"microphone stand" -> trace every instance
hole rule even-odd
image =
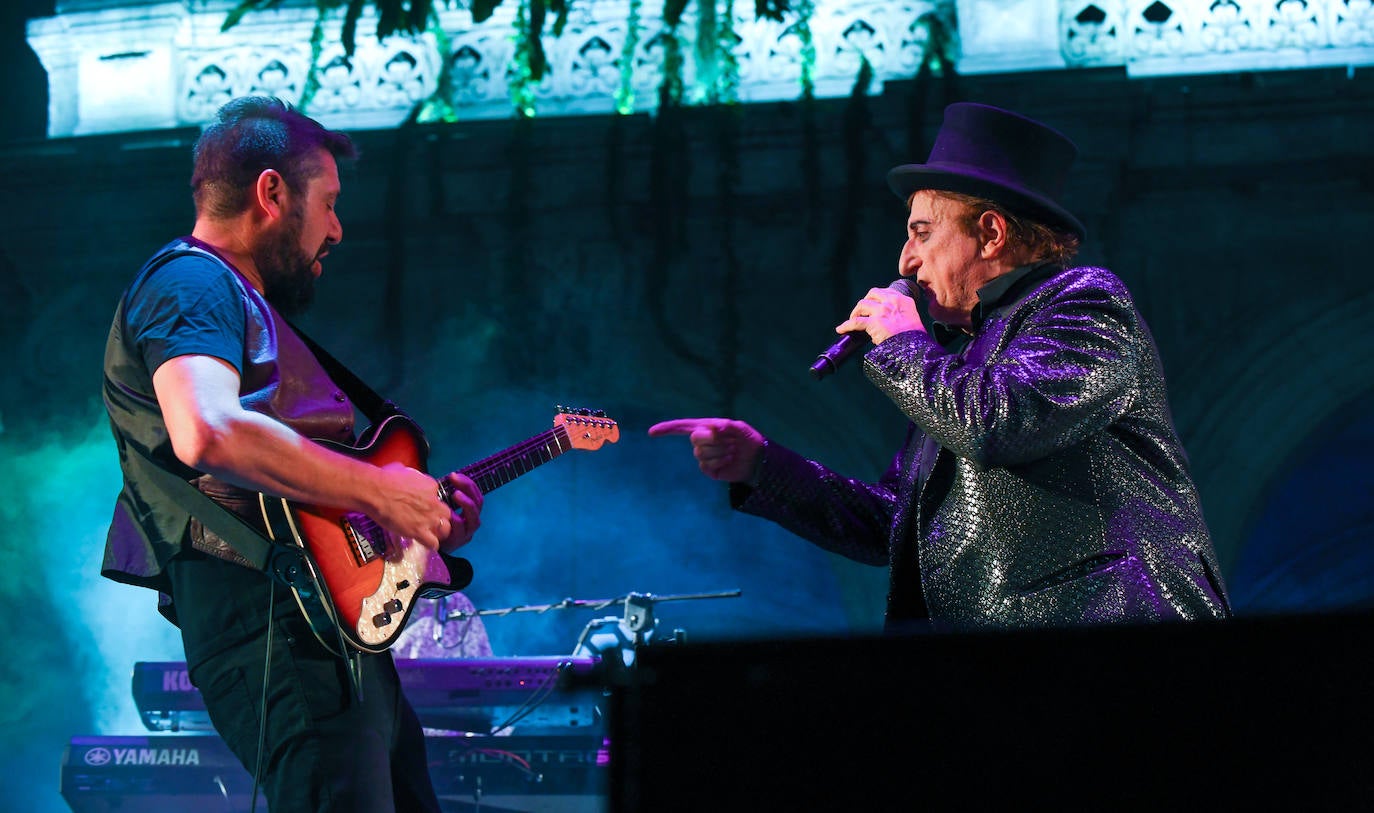
[[[624,603],[623,617],[609,616],[593,620],[585,626],[573,649],[573,654],[600,658],[608,682],[622,681],[634,665],[636,652],[640,646],[658,643],[655,638],[658,622],[652,609],[657,602],[739,597],[743,590],[735,589],[726,591],[658,596],[648,593],[633,592],[617,598],[591,600],[567,598],[557,603],[538,605],[520,605],[498,609],[458,610],[445,614],[440,620],[442,624],[450,620],[461,620],[481,616],[503,616],[518,612],[544,613],[549,611],[578,608],[603,609],[617,603]],[[675,629],[672,637],[662,643],[680,644],[686,641],[685,630]],[[436,618],[441,611],[436,607]],[[608,656],[613,650],[616,656]]]
[[[482,616],[503,616],[518,612],[530,612],[543,613],[555,610],[585,608],[600,610],[620,602],[629,603],[631,599],[655,602],[737,597],[743,594],[741,589],[727,591],[659,596],[650,594],[631,593],[615,598],[594,600],[566,598],[556,603],[539,605],[520,605],[495,609],[462,610],[446,611],[439,620],[442,624],[451,621],[459,621]]]

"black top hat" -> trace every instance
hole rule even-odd
[[[915,191],[926,189],[972,194],[1005,205],[1012,211],[1069,231],[1082,239],[1087,231],[1078,219],[1054,200],[1061,195],[1069,170],[1077,154],[1077,148],[1066,136],[1043,124],[1010,111],[974,103],[954,103],[946,108],[943,122],[926,164],[899,165],[887,173],[888,186],[905,201]]]

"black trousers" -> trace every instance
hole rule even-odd
[[[428,771],[424,735],[416,715],[402,693],[391,654],[361,655],[362,701],[354,695],[345,661],[324,648],[311,632],[288,589],[276,587],[270,667],[267,662],[269,581],[262,574],[212,557],[185,553],[170,566],[175,608],[186,651],[191,681],[199,688],[216,731],[251,774],[257,765],[260,727],[265,711],[266,727],[261,786],[269,813],[410,813],[436,813],[440,809]]]

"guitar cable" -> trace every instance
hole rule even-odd
[[[256,762],[253,774],[253,786],[249,813],[256,813],[256,804],[261,784],[267,722],[267,700],[270,678],[275,622],[276,581],[269,579],[269,595],[268,618],[264,672],[260,702],[260,721]],[[326,602],[326,614],[330,615],[351,687],[358,702],[363,702],[361,653],[352,651],[346,643],[336,615]],[[318,572],[310,552],[303,548],[299,551],[308,566],[308,573],[317,595],[321,595],[319,581],[314,575]]]
[[[225,813],[233,813],[232,801],[227,788],[223,780],[220,776],[217,775],[212,778],[212,783],[219,793],[221,799],[223,800]]]
[[[263,753],[265,749],[265,735],[267,720],[267,698],[270,675],[275,621],[274,612],[276,590],[277,584],[269,579],[269,599],[266,650],[264,661],[264,676],[262,686],[260,704],[260,724],[255,768],[253,774],[253,786],[249,813],[255,813],[261,779],[263,762]]]

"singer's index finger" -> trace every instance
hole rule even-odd
[[[669,435],[688,435],[700,428],[707,428],[714,425],[713,419],[705,418],[690,418],[688,419],[676,419],[657,423],[649,428],[648,435],[655,437]]]

